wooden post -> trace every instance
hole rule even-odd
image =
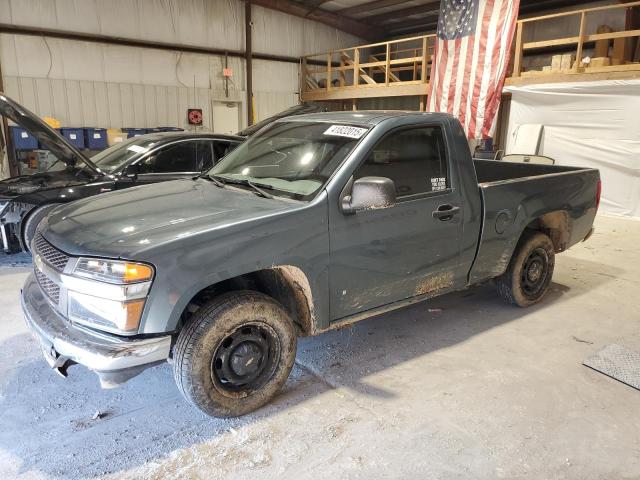
[[[523,25],[525,25],[521,22],[517,22],[516,42],[515,47],[515,55],[514,64],[513,77],[519,77],[521,72],[521,68],[523,53],[522,47]]]
[[[386,43],[386,56],[385,77],[385,85],[387,86],[389,85],[390,77],[390,62],[391,58],[390,43]]]
[[[353,71],[354,77],[353,83],[356,88],[359,84],[359,76],[360,52],[358,48],[354,48],[354,67]]]
[[[580,23],[579,37],[576,56],[576,60],[573,68],[576,73],[579,70],[582,59],[584,38],[585,30],[586,17],[586,13],[583,11],[581,12]]]
[[[357,111],[357,99],[353,98],[352,101],[352,111]]]
[[[421,77],[422,83],[427,83],[427,75],[428,53],[428,37],[424,36],[422,44],[422,56]]]
[[[327,82],[326,89],[329,90],[331,89],[332,73],[332,57],[334,56],[330,52],[327,56]]]
[[[344,59],[344,52],[340,51],[340,65],[341,69],[339,75],[340,88],[345,86],[345,73],[344,68],[345,64]]]

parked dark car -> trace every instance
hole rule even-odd
[[[32,133],[44,148],[50,150],[57,160],[44,172],[14,177],[0,181],[0,231],[3,250],[8,253],[27,251],[38,223],[54,208],[58,205],[105,192],[146,184],[192,177],[209,169],[220,159],[245,139],[241,136],[171,132],[154,133],[131,138],[124,142],[115,145],[89,158],[34,114],[0,93],[0,113]]]
[[[103,386],[114,387],[158,362],[171,361],[178,388],[188,400],[210,415],[227,417],[249,413],[269,401],[284,384],[295,360],[297,336],[314,335],[456,290],[494,280],[499,295],[510,304],[526,307],[541,301],[551,284],[556,254],[589,237],[598,207],[601,186],[598,169],[473,160],[460,122],[447,114],[373,112],[312,114],[278,120],[250,138],[202,176],[101,195],[55,209],[39,226],[34,243],[34,270],[22,288],[22,308],[50,366],[65,376],[69,366],[78,363],[96,372]]]

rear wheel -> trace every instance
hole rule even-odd
[[[48,214],[53,209],[60,205],[60,203],[54,203],[37,207],[31,211],[23,222],[22,233],[22,238],[24,250],[30,253],[31,243],[33,239],[38,225]]]
[[[180,333],[174,351],[174,377],[181,392],[188,400],[207,414],[218,417],[235,417],[251,412],[267,403],[285,383],[295,360],[296,348],[296,332],[292,322],[284,308],[272,298],[258,292],[240,291],[225,294],[202,307]]]
[[[527,307],[540,301],[548,290],[553,275],[555,259],[554,247],[548,236],[539,232],[526,232],[521,239],[508,267],[505,273],[496,279],[496,287],[500,296],[509,303],[522,307]]]

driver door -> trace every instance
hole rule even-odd
[[[393,131],[383,138],[373,149],[354,174],[354,180],[363,177],[384,177],[393,180],[396,189],[397,203],[389,208],[362,210],[350,215],[342,213],[337,201],[333,202],[330,229],[330,303],[332,321],[415,296],[440,293],[453,289],[457,280],[463,219],[460,193],[452,184],[443,133],[440,127],[416,126]],[[452,209],[452,215],[438,217],[434,212],[448,208]]]

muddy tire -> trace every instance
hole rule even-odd
[[[209,415],[217,417],[235,417],[254,411],[269,402],[285,383],[295,360],[297,339],[294,325],[288,314],[280,304],[273,299],[261,293],[249,291],[238,291],[224,294],[208,303],[199,309],[181,331],[174,349],[174,378],[179,389],[186,399]]]
[[[522,307],[528,307],[540,301],[548,290],[553,275],[555,259],[554,246],[547,235],[537,232],[525,232],[520,240],[508,267],[505,273],[496,279],[495,283],[498,294],[508,303]]]
[[[61,204],[59,203],[53,203],[37,207],[30,212],[22,224],[22,239],[24,250],[30,253],[30,244],[35,235],[38,224],[47,216],[49,212]]]

